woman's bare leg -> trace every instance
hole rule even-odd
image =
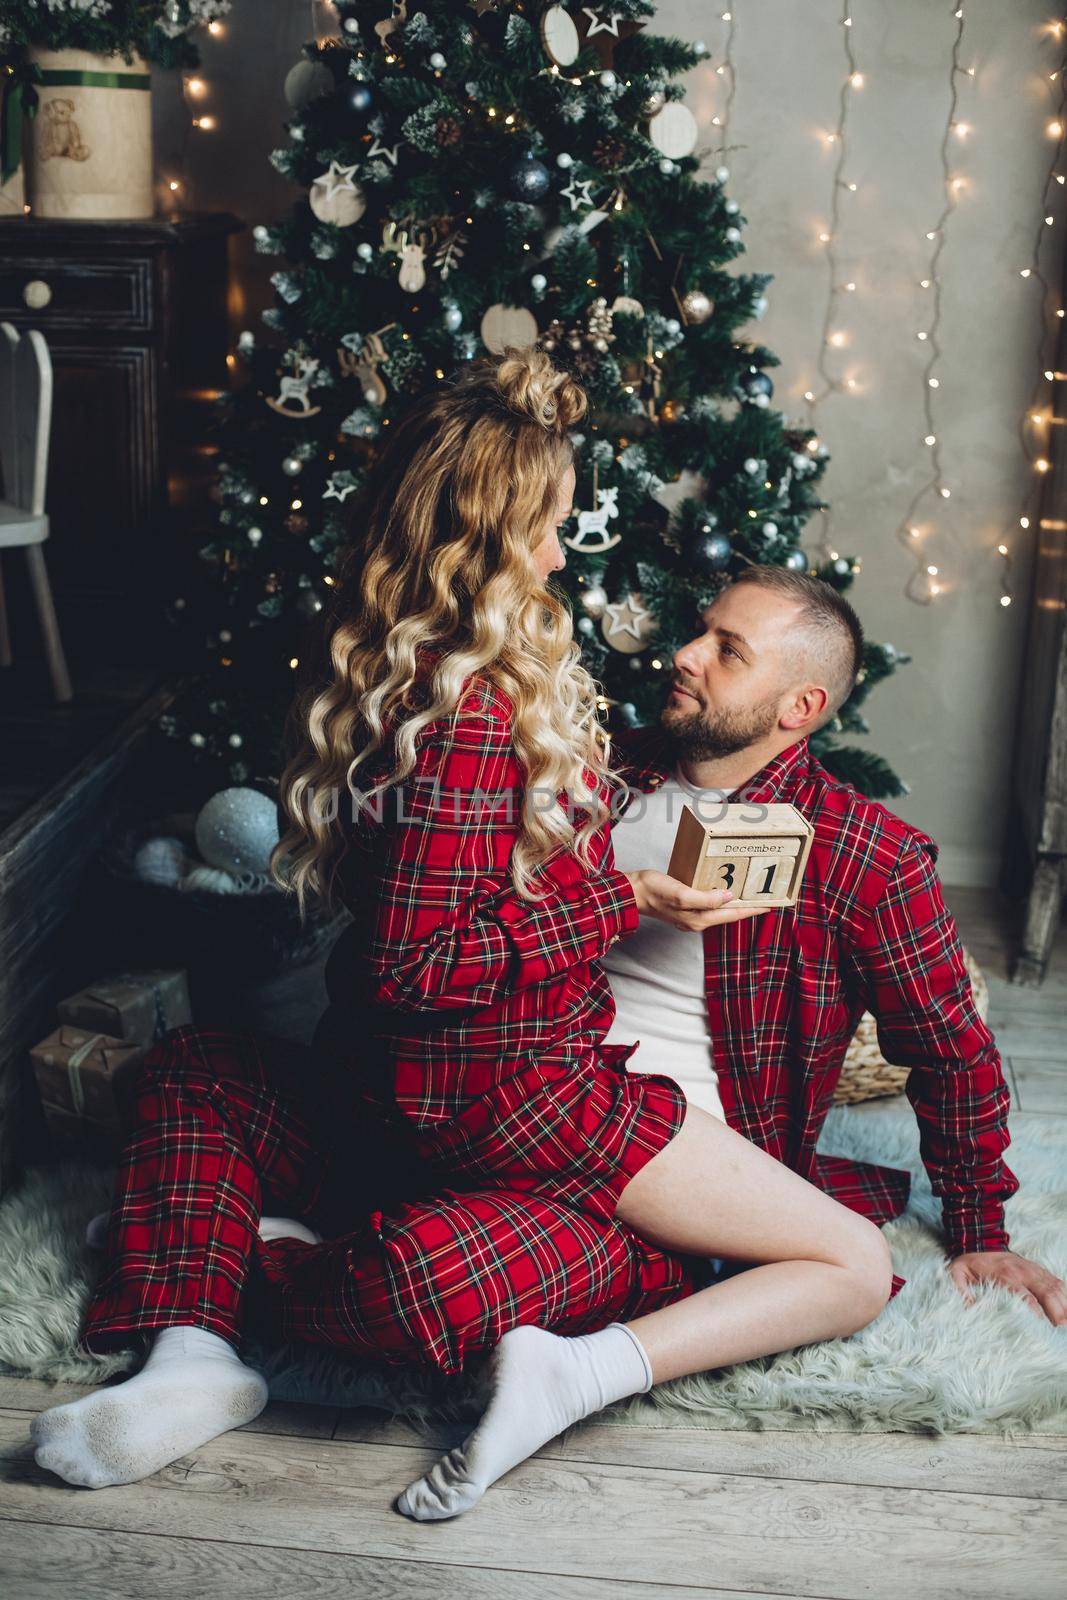
[[[650,1242],[681,1253],[741,1258],[756,1263],[748,1272],[625,1324],[611,1324],[594,1334],[565,1338],[534,1326],[520,1326],[503,1335],[490,1358],[491,1399],[474,1433],[398,1496],[395,1508],[417,1520],[441,1520],[471,1509],[494,1481],[568,1426],[617,1399],[646,1390],[657,1382],[855,1331],[874,1318],[889,1296],[892,1274],[888,1248],[875,1225],[836,1202],[709,1114],[690,1106],[681,1131],[626,1185],[615,1216]]]
[[[836,1201],[711,1115],[691,1105],[681,1129],[668,1146],[642,1168],[623,1191],[615,1216],[649,1241],[682,1253],[740,1259],[757,1263],[752,1269],[626,1324],[648,1352],[654,1383],[853,1332],[873,1320],[888,1299],[892,1280],[891,1254],[877,1226]]]

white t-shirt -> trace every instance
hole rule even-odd
[[[687,1100],[725,1121],[718,1090],[706,1004],[702,933],[678,930],[652,916],[642,916],[637,929],[611,946],[601,959],[616,1003],[616,1016],[605,1042],[640,1044],[625,1064],[630,1071],[666,1074],[683,1087]],[[636,793],[612,830],[615,864],[623,872],[651,868],[666,872],[681,812],[687,803],[708,821],[714,817],[716,804],[734,791],[696,788],[676,769],[675,774],[649,793]]]

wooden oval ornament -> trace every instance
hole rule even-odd
[[[543,46],[551,61],[561,67],[569,66],[576,60],[581,48],[578,31],[570,15],[562,6],[552,5],[543,13],[540,24],[540,32]]]
[[[682,102],[668,102],[650,119],[648,127],[649,140],[669,159],[680,159],[691,154],[696,145],[698,137],[698,125],[691,111]]]
[[[532,313],[527,308],[496,303],[488,308],[482,319],[480,329],[482,341],[491,352],[500,353],[507,347],[527,348],[536,342],[538,335],[538,325]]]

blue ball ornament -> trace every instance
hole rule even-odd
[[[808,572],[808,560],[803,550],[798,548],[789,552],[785,559],[784,565],[787,569],[799,572]]]
[[[728,565],[732,554],[732,549],[729,539],[723,534],[713,530],[699,532],[691,547],[691,555],[694,567],[698,571],[707,573],[724,571]]]
[[[513,191],[520,200],[527,202],[534,202],[544,197],[550,187],[550,175],[547,167],[533,156],[532,152],[525,152],[509,171],[509,181]]]
[[[768,400],[773,395],[774,387],[772,380],[765,372],[751,370],[739,377],[739,386],[743,393],[750,399],[755,399],[759,396],[766,396]]]

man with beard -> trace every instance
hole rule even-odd
[[[702,613],[703,632],[675,653],[672,684],[657,725],[625,731],[614,741],[613,758],[630,786],[613,831],[616,866],[653,888],[669,858],[683,805],[710,822],[724,802],[791,802],[816,830],[797,905],[698,934],[681,913],[674,927],[648,916],[603,957],[618,1011],[605,1043],[634,1045],[626,1068],[669,1075],[698,1104],[857,1211],[882,1224],[905,1209],[910,1180],[906,1172],[819,1154],[816,1145],[850,1040],[864,1010],[873,1013],[885,1058],[910,1069],[905,1091],[918,1120],[922,1158],[941,1206],[948,1271],[964,1297],[982,1280],[1007,1286],[1055,1324],[1067,1324],[1067,1286],[1045,1268],[1010,1251],[1003,1206],[1019,1185],[1004,1161],[1009,1099],[994,1038],[976,1012],[955,922],[943,903],[933,839],[828,774],[810,754],[807,737],[830,720],[853,689],[863,658],[863,631],[853,608],[828,583],[776,567],[750,567]]]

